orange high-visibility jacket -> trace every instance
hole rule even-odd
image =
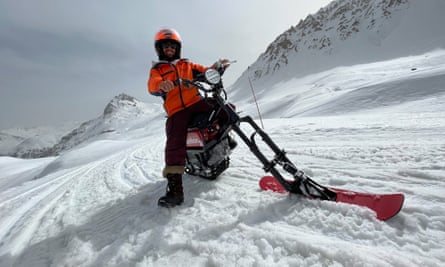
[[[175,88],[167,93],[166,93],[159,89],[160,83],[165,80],[177,81],[180,78],[192,81],[196,74],[201,73],[208,69],[207,67],[197,64],[191,62],[186,59],[182,59],[172,62],[160,61],[153,66],[150,71],[150,76],[147,83],[148,85],[148,90],[150,94],[163,97],[164,101],[164,107],[168,116],[170,116],[179,111],[196,103],[202,99],[197,88],[193,86],[188,87],[182,84],[177,85],[175,82]]]

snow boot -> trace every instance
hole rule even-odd
[[[167,178],[168,182],[166,190],[166,195],[162,197],[158,200],[158,205],[162,207],[166,207],[169,208],[174,207],[180,205],[184,202],[184,198],[182,182],[182,175],[180,174],[167,174]]]

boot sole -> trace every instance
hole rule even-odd
[[[158,201],[158,206],[168,208],[172,208],[177,206],[181,206],[179,205],[183,204],[183,202],[175,203],[163,201]]]

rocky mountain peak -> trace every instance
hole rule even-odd
[[[320,9],[316,14],[309,15],[303,20],[280,35],[268,46],[265,52],[261,54],[254,69],[254,79],[258,79],[265,75],[272,74],[289,64],[291,59],[297,54],[301,53],[318,54],[331,54],[335,46],[343,42],[353,38],[361,32],[371,32],[382,40],[388,32],[384,32],[384,27],[393,16],[396,13],[409,7],[409,0],[338,0],[334,1],[324,8]]]
[[[114,113],[115,113],[120,109],[127,107],[135,107],[137,104],[137,100],[133,97],[123,93],[121,93],[113,98],[106,106],[104,110],[103,115],[105,117],[109,116]]]

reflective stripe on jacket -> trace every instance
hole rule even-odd
[[[167,93],[160,90],[159,86],[162,81],[169,80],[175,82],[180,78],[192,81],[196,74],[204,72],[207,68],[201,65],[193,63],[184,58],[173,62],[161,61],[153,65],[150,71],[150,76],[147,83],[148,85],[148,90],[150,94],[163,97],[164,101],[164,107],[168,116],[169,116],[187,107],[188,107],[201,100],[201,97],[198,90],[195,86],[188,87],[183,84],[175,84],[175,88]]]

